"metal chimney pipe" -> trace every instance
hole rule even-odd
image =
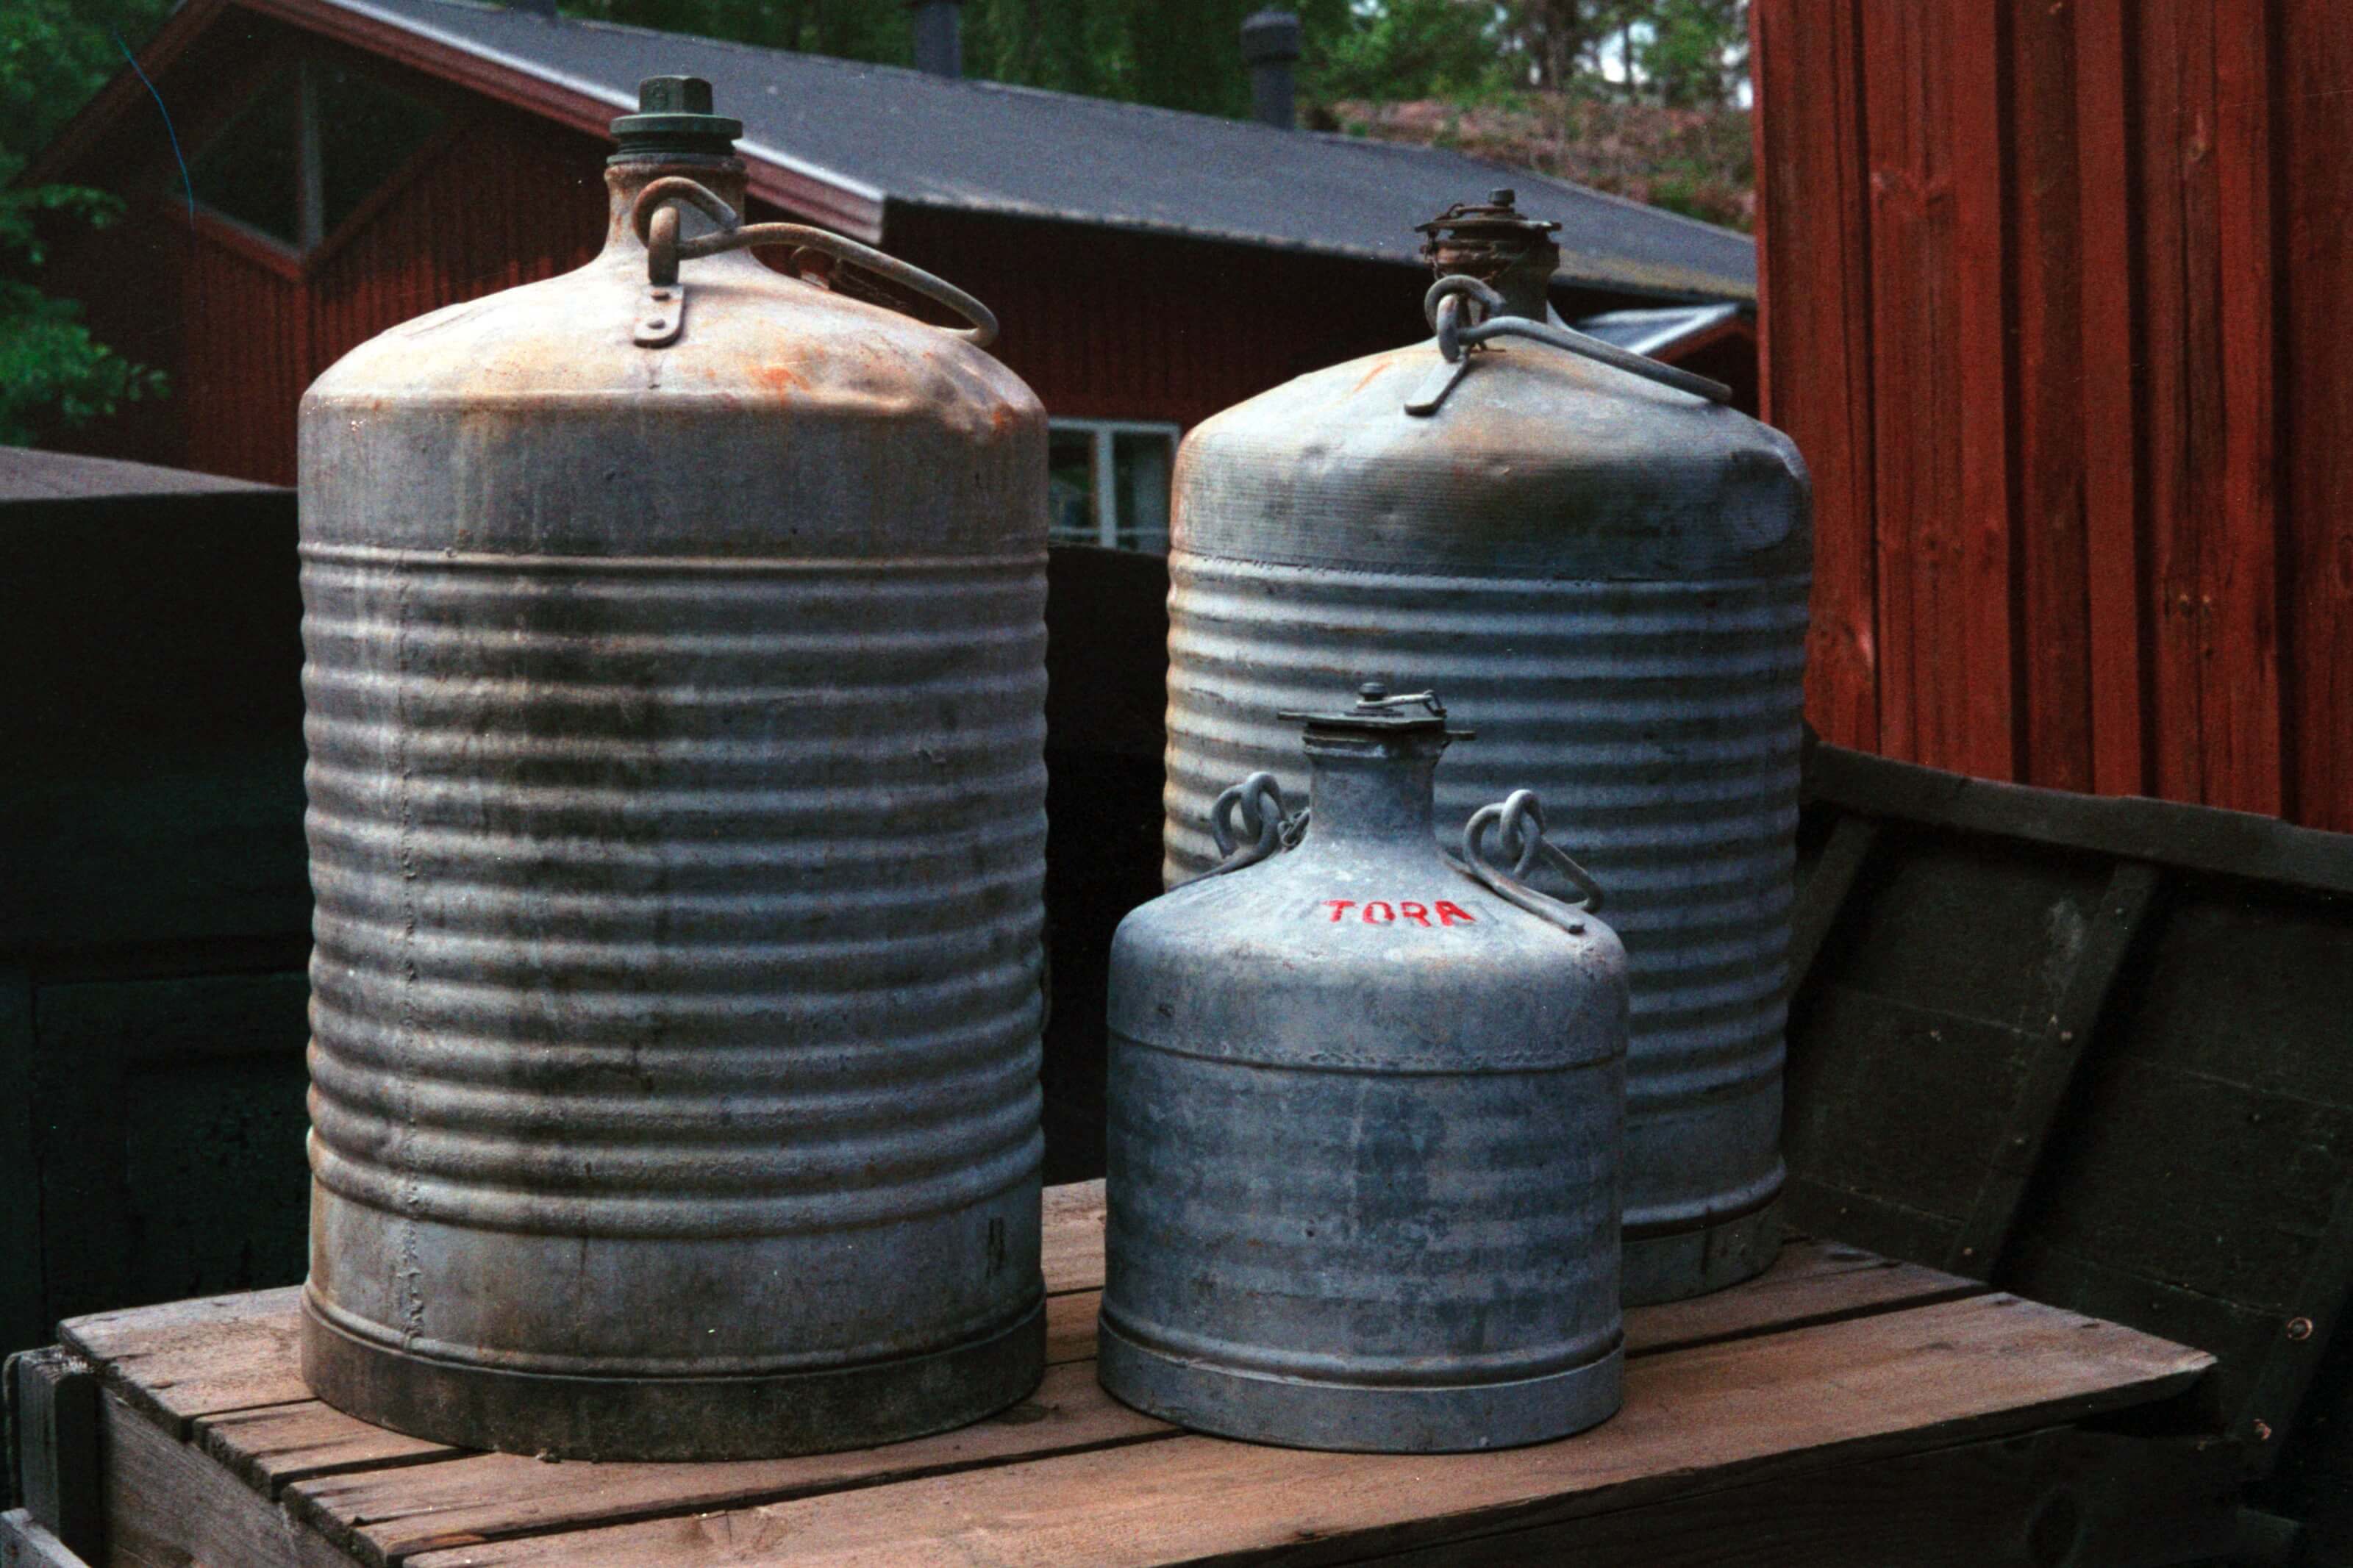
[[[1300,57],[1301,23],[1295,12],[1268,8],[1250,15],[1240,26],[1241,53],[1250,73],[1254,119],[1286,131],[1295,126],[1294,64]]]
[[[961,19],[961,0],[913,0],[914,47],[913,62],[917,70],[951,79],[962,77]]]

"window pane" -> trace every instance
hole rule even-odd
[[[1167,551],[1171,476],[1175,437],[1168,432],[1121,433],[1113,436],[1118,511],[1117,537],[1120,547],[1160,554]]]
[[[1048,500],[1050,538],[1057,542],[1099,543],[1102,538],[1096,522],[1092,432],[1082,429],[1050,429],[1049,440],[1049,475]]]
[[[323,204],[320,233],[330,236],[376,188],[393,175],[440,125],[439,112],[347,68],[319,66],[317,71]]]
[[[191,168],[191,180],[197,200],[215,211],[295,247],[300,242],[300,210],[297,141],[298,90],[294,73],[287,70],[270,80],[253,102],[200,153]]]

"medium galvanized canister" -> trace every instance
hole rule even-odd
[[[703,1458],[863,1446],[956,1426],[1022,1398],[1043,1364],[1039,1213],[1045,420],[1033,394],[973,341],[769,269],[743,246],[780,241],[829,250],[985,317],[952,290],[838,237],[783,226],[737,228],[745,177],[703,83],[649,82],[645,113],[617,121],[607,248],[580,271],[425,316],[361,346],[319,379],[300,412],[312,885],[312,1257],[301,1327],[304,1374],[322,1399],[385,1426],[470,1447],[607,1458]]]
[[[1290,790],[1304,782],[1290,734],[1271,717],[1358,674],[1437,685],[1483,739],[1439,770],[1439,821],[1450,845],[1471,806],[1525,784],[1577,828],[1581,853],[1608,887],[1633,970],[1625,1231],[1629,1303],[1690,1296],[1759,1272],[1778,1250],[1785,966],[1792,885],[1810,542],[1805,471],[1785,437],[1705,396],[1584,356],[1598,350],[1546,323],[1545,288],[1557,258],[1543,226],[1520,218],[1503,192],[1431,226],[1448,344],[1435,340],[1300,377],[1197,426],[1179,452],[1173,532],[1165,870],[1174,884],[1214,863],[1206,811],[1233,778],[1268,769]],[[1497,300],[1493,321],[1468,332],[1452,311],[1483,289]]]
[[[1450,736],[1434,697],[1394,698],[1370,685],[1353,710],[1305,717],[1311,815],[1299,847],[1266,859],[1296,833],[1268,775],[1256,775],[1217,803],[1244,818],[1226,874],[1203,877],[1131,913],[1116,932],[1111,968],[1106,1274],[1099,1331],[1100,1380],[1113,1395],[1149,1413],[1198,1430],[1286,1445],[1367,1451],[1441,1452],[1532,1443],[1593,1426],[1620,1405],[1622,1365],[1618,1237],[1627,987],[1622,947],[1592,913],[1538,896],[1514,878],[1544,849],[1542,812],[1522,795],[1474,816],[1467,864],[1442,858],[1433,833],[1433,773]]]

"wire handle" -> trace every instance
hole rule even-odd
[[[1588,870],[1546,837],[1542,804],[1533,790],[1515,790],[1503,802],[1480,807],[1466,822],[1460,868],[1511,903],[1578,935],[1587,929],[1579,915],[1599,912],[1605,900],[1602,888]],[[1573,901],[1556,899],[1526,885],[1524,879],[1540,860],[1560,872],[1577,888],[1581,897]],[[1491,851],[1490,836],[1498,840]]]
[[[1646,379],[1722,404],[1730,404],[1736,394],[1726,384],[1639,354],[1583,332],[1524,317],[1500,314],[1504,298],[1486,283],[1462,273],[1439,279],[1424,295],[1425,316],[1435,332],[1442,361],[1449,366],[1462,363],[1464,350],[1503,337],[1523,337],[1584,356]],[[1483,314],[1466,323],[1463,318],[1474,304]],[[1424,412],[1409,405],[1409,412]]]
[[[937,329],[985,348],[998,335],[998,321],[983,303],[943,279],[882,252],[827,230],[793,223],[743,224],[736,211],[712,191],[689,177],[671,175],[654,179],[641,190],[630,212],[631,227],[648,248],[649,289],[677,289],[680,261],[734,249],[786,244],[826,254],[931,300],[962,316],[970,326]],[[693,206],[718,225],[716,232],[690,238],[679,237],[680,205]]]
[[[1274,774],[1260,770],[1220,793],[1210,808],[1209,820],[1212,837],[1221,858],[1219,864],[1202,875],[1204,879],[1242,869],[1297,846],[1304,835],[1310,816],[1306,808],[1290,814]]]

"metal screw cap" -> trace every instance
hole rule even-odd
[[[727,158],[733,155],[733,142],[743,131],[742,121],[712,113],[713,93],[710,81],[686,75],[644,78],[639,86],[639,111],[613,120],[610,127],[618,145],[614,161],[672,158]]]
[[[1403,731],[1440,731],[1450,740],[1473,739],[1472,731],[1446,730],[1446,708],[1434,692],[1428,690],[1392,695],[1384,681],[1362,681],[1356,690],[1357,700],[1352,708],[1333,711],[1304,710],[1278,710],[1278,719],[1306,723],[1312,737],[1317,731],[1340,731],[1356,733],[1394,733]]]

